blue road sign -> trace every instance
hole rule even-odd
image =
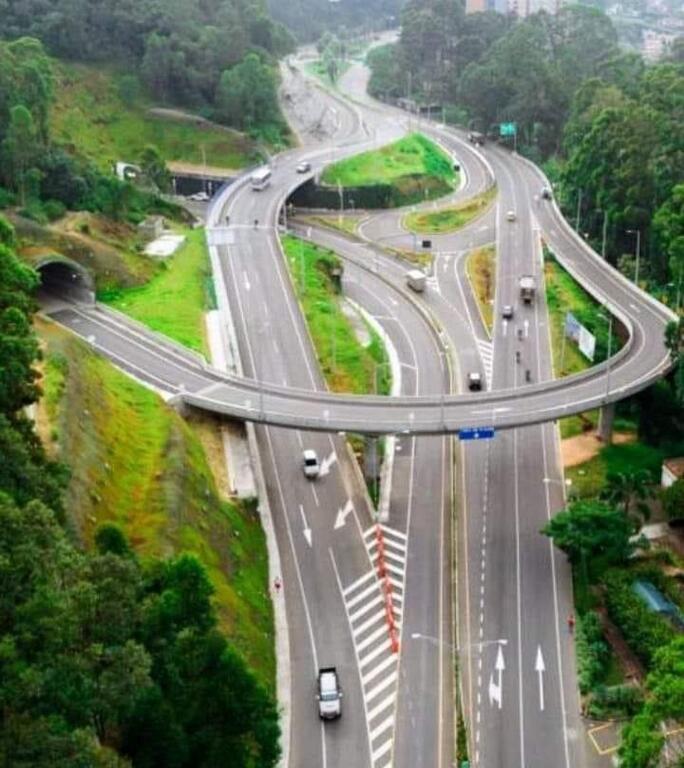
[[[495,427],[472,427],[470,428],[465,428],[458,431],[459,440],[473,440],[492,439],[495,435]]]

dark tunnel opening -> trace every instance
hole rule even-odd
[[[44,304],[47,299],[60,299],[71,302],[91,304],[95,301],[94,285],[92,279],[86,270],[75,262],[55,261],[46,261],[36,267],[41,280],[38,296],[39,301]]]

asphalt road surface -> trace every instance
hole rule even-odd
[[[401,392],[396,398],[335,396],[326,391],[278,243],[278,213],[288,192],[302,182],[294,167],[305,156],[317,170],[331,161],[392,139],[409,129],[407,116],[364,97],[364,72],[352,68],[341,85],[355,99],[352,104],[311,84],[294,68],[284,67],[284,101],[304,147],[274,159],[272,186],[257,193],[243,179],[223,192],[209,213],[210,228],[234,322],[245,378],[221,374],[190,353],[103,308],[51,301],[46,311],[142,381],[189,404],[259,423],[257,439],[280,552],[291,647],[290,766],[450,766],[454,761],[453,654],[458,656],[472,764],[495,768],[567,768],[585,765],[571,644],[563,623],[572,603],[569,570],[538,530],[564,502],[555,418],[617,400],[659,378],[670,365],[662,339],[670,313],[601,261],[564,221],[554,203],[538,199],[544,177],[524,160],[496,147],[476,152],[458,133],[424,121],[420,129],[436,137],[459,160],[466,180],[459,198],[479,193],[496,177],[499,201],[489,214],[456,235],[444,236],[435,245],[434,270],[424,296],[411,295],[404,283],[405,266],[378,249],[331,232],[307,231],[311,238],[336,250],[345,260],[345,292],[382,326],[397,352],[402,373]],[[569,271],[629,330],[629,341],[609,363],[559,382],[552,378],[548,320],[542,289],[529,309],[518,302],[517,277],[533,273],[542,288],[541,236]],[[398,435],[388,521],[378,532],[364,485],[338,431]],[[474,244],[497,242],[496,323],[491,339],[482,326],[464,275],[464,256]],[[317,720],[314,683],[318,666],[336,665],[345,691],[343,718],[324,725]],[[386,604],[377,575],[378,549],[386,552],[402,653],[393,654],[386,624]],[[407,237],[395,212],[370,218],[363,235],[379,242]],[[456,447],[448,434],[473,425],[497,428],[495,440]],[[314,447],[325,463],[325,475],[314,483],[304,478],[300,457],[304,447]],[[452,637],[451,554],[458,552],[458,637]],[[483,393],[462,394],[466,371],[481,370],[488,385]],[[514,320],[501,319],[502,304],[514,304]],[[451,504],[459,511],[456,548]],[[505,221],[506,210],[517,211],[516,222]]]

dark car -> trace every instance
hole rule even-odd
[[[482,388],[482,377],[480,373],[476,372],[470,372],[467,377],[468,389],[472,391],[480,391]]]

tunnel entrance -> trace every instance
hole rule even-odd
[[[45,259],[35,267],[41,281],[39,292],[39,299],[41,303],[48,298],[55,298],[78,303],[93,304],[95,300],[94,282],[87,270],[76,262],[63,258]]]

